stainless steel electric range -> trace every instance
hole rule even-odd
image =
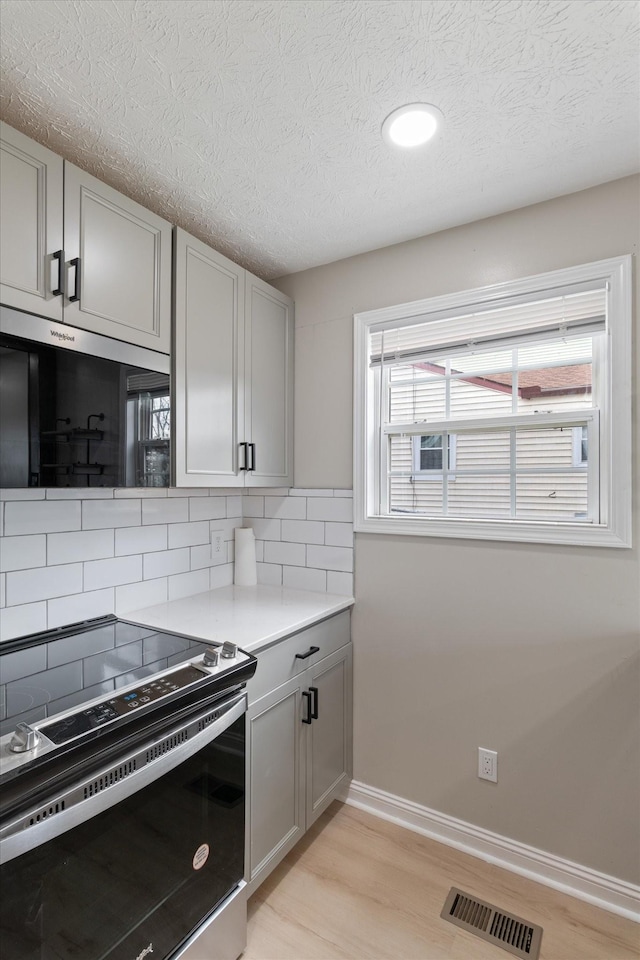
[[[110,616],[4,643],[0,649],[0,692],[5,716],[0,744],[0,954],[4,960],[203,960],[236,960],[246,944],[246,901],[244,895],[245,745],[246,681],[255,673],[256,659],[228,643],[206,647],[190,638],[134,624]]]

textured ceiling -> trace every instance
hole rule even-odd
[[[1,4],[2,118],[266,278],[273,277],[463,223],[631,174],[639,168],[639,5],[635,0],[196,0],[4,0]],[[380,136],[380,122],[396,106],[419,100],[435,103],[446,117],[440,140],[410,154],[389,149]]]

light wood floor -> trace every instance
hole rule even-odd
[[[249,900],[248,944],[242,960],[506,960],[510,954],[442,920],[439,915],[451,885],[543,927],[540,960],[638,960],[640,956],[640,926],[629,921],[343,804],[334,803]]]

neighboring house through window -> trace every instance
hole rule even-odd
[[[629,476],[630,472],[630,258],[620,258],[488,288],[356,315],[356,530],[625,546],[630,538]]]

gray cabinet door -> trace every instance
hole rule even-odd
[[[179,229],[175,230],[175,298],[172,403],[175,468],[175,485],[180,486],[241,486],[244,482],[239,455],[240,430],[244,417],[243,395],[244,307],[244,269]]]
[[[246,288],[245,398],[246,421],[245,438],[251,442],[253,470],[246,475],[246,486],[290,486],[293,481],[293,361],[294,305],[291,299],[252,275],[247,273]]]
[[[169,223],[95,178],[69,163],[65,163],[64,207],[67,272],[63,320],[69,324],[165,353],[170,352],[171,306],[171,257],[172,229]]]
[[[352,648],[350,644],[322,660],[307,672],[309,689],[314,696],[317,716],[308,727],[306,766],[306,827],[310,826],[335,797],[341,786],[350,779],[352,770],[351,683]]]
[[[250,705],[247,716],[249,798],[247,824],[247,853],[246,878],[250,894],[293,846],[304,832],[304,790],[302,754],[303,740],[300,709],[301,703],[299,679],[295,678]]]
[[[60,288],[61,272],[64,268],[62,259],[63,237],[63,160],[47,149],[2,122],[0,126],[0,303],[60,321],[62,317],[63,302],[61,293],[53,293]]]

